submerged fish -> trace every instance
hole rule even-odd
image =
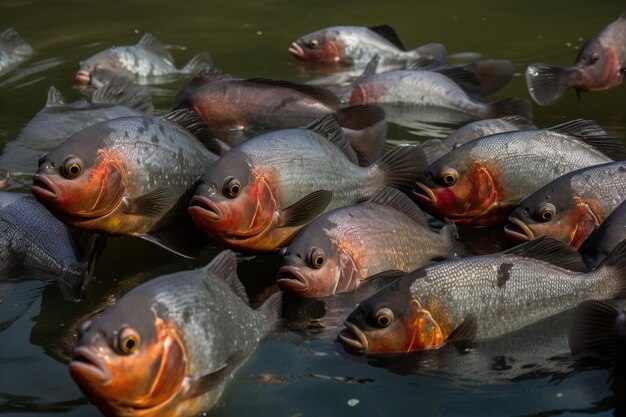
[[[602,224],[609,214],[626,199],[626,162],[621,161],[577,170],[558,178],[542,187],[523,200],[509,218],[511,223],[505,226],[505,231],[510,238],[523,241],[535,239],[544,235],[578,248],[596,228]]]
[[[203,69],[181,87],[177,93],[174,100],[174,108],[178,108],[187,98],[192,93],[197,89],[202,86],[218,80],[232,79],[233,77],[225,73],[220,70],[209,65]]]
[[[31,55],[33,51],[30,45],[12,28],[8,28],[0,33],[0,75],[4,74],[16,66],[20,62],[24,60],[27,56]]]
[[[91,275],[102,241],[98,236],[73,230],[59,221],[31,195],[6,192],[0,192],[0,271],[8,270],[15,271],[32,269],[49,272],[56,277],[63,293],[70,299],[79,298]]]
[[[352,84],[348,98],[350,105],[372,103],[401,104],[423,108],[439,108],[457,113],[467,120],[476,119],[495,118],[510,115],[519,115],[532,120],[532,109],[528,100],[520,98],[510,98],[487,104],[481,102],[484,94],[480,82],[474,74],[462,68],[446,68],[438,70],[424,70],[418,69],[394,70],[376,74],[377,58],[373,58],[361,77]]]
[[[128,80],[118,78],[107,83],[96,89],[89,98],[67,103],[60,91],[54,87],[50,87],[46,104],[29,122],[20,133],[15,140],[7,143],[0,158],[0,166],[11,173],[20,172],[28,175],[12,175],[11,182],[12,186],[22,186],[32,181],[32,175],[36,170],[39,157],[60,144],[70,136],[94,124],[114,118],[128,116],[139,116],[152,111],[152,102],[150,94],[145,88],[137,86]]]
[[[580,247],[579,250],[586,264],[591,268],[597,267],[620,242],[626,239],[626,200],[611,212],[611,213],[597,229],[593,231]]]
[[[151,33],[145,33],[137,45],[113,47],[100,52],[84,61],[79,63],[79,69],[75,76],[76,83],[87,85],[90,81],[92,72],[104,69],[114,71],[120,76],[144,83],[171,74],[186,74],[198,72],[212,62],[209,56],[205,51],[194,56],[182,69],[175,68],[173,57],[157,39]]]
[[[577,57],[574,66],[566,68],[544,64],[533,64],[528,67],[525,74],[530,95],[538,104],[546,106],[554,103],[570,88],[574,88],[577,92],[598,91],[614,88],[622,83],[626,69],[626,11],[620,17],[591,38],[582,48]]]
[[[456,148],[429,166],[414,190],[414,196],[421,207],[436,216],[449,218],[459,225],[482,226],[503,222],[522,200],[546,184],[571,171],[626,158],[626,148],[616,139],[611,137],[592,121],[575,120],[551,128],[523,130],[501,133],[477,139]]]
[[[279,292],[272,296],[257,310],[250,309],[245,291],[236,274],[236,261],[234,253],[225,250],[204,268],[162,276],[137,287],[124,296],[97,318],[82,324],[79,341],[69,366],[71,375],[90,401],[108,416],[192,416],[213,407],[219,399],[227,383],[253,352],[261,339],[269,333],[280,313],[281,297]]]
[[[306,35],[293,42],[288,51],[299,60],[321,64],[340,64],[345,65],[366,64],[375,56],[379,56],[384,63],[402,63],[424,57],[431,58],[441,62],[447,62],[447,52],[444,46],[440,44],[428,44],[406,52],[403,44],[395,30],[387,24],[373,27],[349,26],[336,26],[323,29]]]
[[[431,231],[423,214],[407,196],[395,189],[386,188],[369,201],[355,206],[340,208],[321,215],[303,230],[288,247],[281,249],[282,266],[278,272],[277,283],[284,290],[302,297],[323,297],[354,290],[365,280],[389,270],[409,272],[438,258],[455,257],[463,248],[456,241],[456,231],[454,225],[447,225],[438,233]]]
[[[204,124],[194,113],[184,110],[173,112],[161,117],[149,116],[119,118],[99,123],[77,133],[39,160],[39,169],[33,179],[32,192],[52,213],[64,222],[80,229],[109,234],[139,236],[180,255],[188,256],[196,244],[201,245],[203,240],[188,218],[187,206],[198,177],[212,165],[219,157],[210,150],[221,149]]]
[[[323,212],[357,203],[372,197],[386,186],[407,187],[424,168],[425,157],[420,147],[396,147],[367,168],[358,166],[354,155],[333,115],[329,115],[305,128],[280,130],[255,137],[233,148],[202,176],[189,208],[193,220],[203,231],[223,245],[245,251],[274,251],[290,242],[297,231]]]
[[[347,349],[368,354],[409,352],[414,350],[438,348],[448,342],[491,338],[515,331],[538,321],[574,307],[580,302],[590,298],[607,299],[622,297],[626,294],[626,244],[617,247],[601,266],[594,271],[583,273],[587,269],[577,252],[557,241],[544,238],[524,244],[502,253],[446,261],[427,266],[407,274],[364,301],[348,317],[339,338]]]

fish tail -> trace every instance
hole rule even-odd
[[[420,57],[427,58],[444,63],[448,63],[448,54],[445,46],[439,43],[430,43],[419,47],[414,49],[413,52],[417,53]]]
[[[539,105],[546,106],[554,104],[559,98],[563,96],[566,91],[570,86],[567,80],[567,69],[556,66],[544,64],[532,64],[527,69],[525,73],[526,80],[530,95]]]
[[[617,282],[617,288],[612,297],[616,299],[626,298],[626,240],[623,240],[614,248],[596,270],[600,273],[607,274]]]
[[[603,301],[589,300],[578,305],[574,311],[569,333],[569,341],[572,354],[576,357],[591,356],[607,360],[615,360],[617,356],[616,322],[621,315],[622,322],[625,318],[624,312],[613,306]]]
[[[408,192],[413,188],[415,182],[428,165],[428,159],[423,149],[419,146],[408,145],[404,146],[398,146],[384,154],[377,162],[376,165],[383,173],[384,177],[384,185],[396,188]]]
[[[387,123],[384,109],[375,105],[368,104],[349,107],[340,110],[335,113],[335,117],[338,123],[343,129],[344,135],[349,141],[352,147],[356,151],[360,166],[368,166],[379,158],[383,152],[384,147],[387,135]]]
[[[214,65],[210,56],[207,52],[201,52],[196,55],[182,68],[181,72],[185,73],[194,74],[194,75],[198,73],[207,67]]]
[[[491,103],[487,105],[487,118],[498,118],[510,115],[518,115],[524,117],[529,120],[533,119],[532,110],[532,105],[527,99],[514,97],[501,100]]]
[[[446,219],[446,225],[439,231],[440,235],[445,237],[448,241],[446,259],[456,259],[467,255],[468,253],[467,249],[463,243],[458,240],[459,235],[455,224],[451,221]]]
[[[266,299],[259,309],[259,311],[263,317],[263,322],[267,325],[266,329],[266,333],[272,330],[280,321],[282,317],[283,303],[282,292],[278,291]]]
[[[467,69],[476,76],[480,83],[482,90],[483,96],[488,96],[498,91],[508,84],[513,79],[514,69],[513,64],[507,60],[484,60],[468,64]]]

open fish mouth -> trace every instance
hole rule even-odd
[[[304,58],[304,51],[301,46],[296,43],[297,42],[292,42],[291,46],[292,47],[288,48],[288,51],[297,58]]]
[[[345,348],[356,353],[362,354],[366,353],[369,347],[369,343],[364,333],[357,327],[349,322],[345,321],[344,324],[345,328],[340,331],[338,338]]]
[[[437,197],[430,188],[424,184],[420,182],[416,182],[417,187],[413,189],[413,196],[419,201],[429,204],[437,204]]]
[[[522,241],[528,241],[534,239],[534,235],[532,231],[526,224],[517,218],[513,216],[509,216],[508,220],[512,223],[504,226],[504,230],[506,235],[511,238],[515,240]]]
[[[72,360],[69,365],[71,374],[75,378],[86,379],[99,382],[104,384],[109,382],[112,378],[112,374],[110,370],[102,360],[90,349],[84,346],[80,346],[75,349],[72,358]]]
[[[85,70],[78,70],[75,76],[75,81],[80,84],[83,85],[88,85],[90,81],[91,77],[89,72]]]
[[[60,198],[61,194],[60,190],[51,180],[44,176],[36,175],[33,178],[33,185],[31,186],[31,190],[35,196],[49,200],[56,200]]]
[[[277,283],[281,289],[288,291],[297,291],[295,292],[305,291],[308,289],[309,285],[307,281],[301,273],[297,269],[290,267],[283,267],[279,269],[277,276]]]
[[[223,217],[223,213],[219,206],[214,203],[209,199],[203,196],[194,196],[191,200],[189,206],[189,210],[192,215],[194,214],[198,215],[207,220],[216,222],[220,221]]]

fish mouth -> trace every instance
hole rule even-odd
[[[509,216],[508,220],[512,223],[504,226],[504,231],[507,236],[514,240],[523,241],[528,241],[534,239],[534,235],[531,229],[523,222],[517,218],[513,216]]]
[[[416,182],[417,187],[413,189],[413,195],[417,200],[427,204],[431,204],[433,205],[437,203],[437,198],[431,188],[420,182]]]
[[[288,48],[288,51],[297,58],[302,59],[304,58],[304,51],[300,45],[295,42],[292,42],[291,47]]]
[[[222,211],[219,206],[206,197],[204,196],[194,196],[191,200],[189,205],[189,209],[190,213],[195,214],[200,216],[204,219],[215,222],[221,221],[224,215]]]
[[[284,266],[279,269],[277,276],[277,283],[279,287],[283,290],[287,291],[300,292],[306,291],[309,287],[308,283],[304,276],[296,268]]]
[[[57,200],[61,197],[61,193],[59,188],[48,178],[44,176],[38,175],[33,176],[33,185],[31,186],[31,190],[36,197],[41,198],[48,200]]]
[[[80,84],[83,85],[88,85],[90,81],[91,77],[89,72],[85,70],[79,70],[75,75],[75,81]]]
[[[69,365],[71,374],[76,379],[86,379],[99,382],[105,384],[109,382],[112,378],[112,374],[110,370],[102,360],[90,349],[84,346],[80,346],[75,349],[73,353],[72,359]]]
[[[366,353],[369,347],[369,343],[367,338],[363,332],[356,326],[347,321],[344,324],[345,328],[340,331],[338,338],[343,344],[346,349],[356,353],[362,354]]]

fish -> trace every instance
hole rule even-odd
[[[7,143],[0,157],[0,166],[11,175],[7,177],[6,187],[15,188],[26,185],[32,181],[32,176],[36,170],[39,157],[60,144],[73,134],[96,123],[119,117],[130,116],[139,116],[151,113],[153,106],[150,93],[143,87],[138,86],[128,80],[118,78],[101,85],[89,97],[68,103],[62,93],[54,86],[49,88],[46,104],[28,123],[14,140]]]
[[[176,94],[174,101],[174,108],[178,108],[189,95],[197,89],[202,86],[218,80],[232,79],[233,77],[210,65],[204,68],[182,86]]]
[[[414,69],[396,70],[388,71],[376,74],[379,58],[375,57],[368,65],[362,75],[354,81],[349,90],[347,102],[351,105],[377,103],[413,106],[417,108],[436,109],[441,109],[452,112],[466,120],[471,120],[502,117],[509,115],[520,115],[532,121],[532,109],[529,101],[522,98],[509,98],[487,104],[481,102],[484,95],[479,79],[472,73],[462,68],[447,68],[431,70]]]
[[[65,297],[71,300],[76,300],[80,298],[86,285],[90,280],[93,273],[96,261],[105,242],[104,238],[95,234],[82,233],[67,226],[58,220],[40,203],[33,196],[26,194],[0,191],[0,271],[11,271],[12,275],[20,271],[41,271],[49,273],[56,279]]]
[[[300,229],[322,213],[369,199],[386,186],[406,188],[425,167],[425,156],[420,148],[413,146],[397,147],[383,155],[378,161],[367,167],[358,166],[354,152],[343,136],[343,132],[333,115],[328,115],[304,128],[279,130],[254,137],[233,148],[203,175],[189,206],[190,215],[198,227],[219,243],[227,247],[242,251],[266,252],[275,251],[289,243]]]
[[[371,27],[353,26],[335,26],[319,30],[301,37],[292,43],[288,50],[298,60],[319,64],[358,65],[365,65],[375,56],[379,56],[384,63],[401,63],[423,57],[434,59],[441,62],[447,62],[447,51],[443,45],[436,43],[424,45],[409,51],[406,50],[396,31],[391,26],[385,24]]]
[[[420,207],[435,216],[452,220],[458,225],[477,227],[503,223],[522,200],[546,184],[571,171],[626,158],[626,150],[619,140],[612,137],[592,121],[579,119],[546,129],[527,129],[491,135],[471,141],[454,149],[429,166],[416,185],[413,195]]]
[[[61,221],[77,228],[105,234],[138,236],[182,256],[193,257],[194,248],[200,249],[205,243],[202,234],[193,227],[186,210],[197,180],[219,157],[216,153],[222,149],[203,123],[192,111],[180,110],[161,116],[135,116],[118,118],[93,125],[75,134],[40,159],[38,171],[33,178],[32,193]]]
[[[586,264],[591,268],[595,268],[603,261],[619,242],[626,240],[626,201],[623,201],[618,207],[614,209],[599,227],[592,232],[579,248],[579,250]]]
[[[167,49],[150,33],[145,33],[137,44],[130,46],[115,46],[100,52],[79,63],[79,68],[75,75],[75,81],[79,84],[85,85],[89,84],[92,72],[104,69],[116,72],[118,76],[125,77],[143,84],[154,82],[158,78],[173,74],[185,74],[196,73],[211,63],[211,59],[207,52],[202,52],[193,57],[183,68],[177,69],[174,64],[174,59]]]
[[[415,350],[434,349],[453,343],[484,340],[511,333],[546,318],[573,308],[579,303],[589,298],[606,299],[624,297],[626,284],[626,244],[617,247],[599,268],[589,272],[579,255],[573,248],[548,238],[543,238],[523,244],[501,253],[445,261],[426,266],[401,277],[361,303],[348,317],[338,338],[350,352],[370,354],[410,352]]]
[[[520,130],[537,129],[535,125],[523,117],[519,116],[506,116],[501,118],[481,120],[469,123],[465,125],[443,139],[431,139],[425,142],[421,145],[427,152],[429,163],[432,163],[453,149],[472,140],[498,133]]]
[[[526,69],[525,76],[530,95],[539,105],[548,106],[553,104],[562,97],[569,88],[574,88],[578,95],[582,92],[599,91],[611,89],[620,85],[623,81],[626,68],[626,11],[620,17],[589,39],[581,49],[573,66],[565,68],[547,64],[532,64]]]
[[[425,216],[406,195],[393,188],[385,188],[369,201],[353,206],[340,208],[323,214],[301,231],[291,244],[280,251],[282,265],[277,274],[277,283],[281,289],[301,297],[324,297],[343,292],[353,291],[364,282],[387,271],[412,271],[436,259],[455,257],[464,252],[462,245],[456,241],[456,229],[453,224],[448,224],[438,233],[430,230]]]
[[[161,276],[137,287],[122,297],[99,317],[82,324],[78,344],[74,350],[69,367],[71,376],[89,400],[107,416],[192,416],[212,408],[218,401],[228,382],[254,351],[262,338],[271,332],[280,314],[281,306],[281,293],[274,293],[257,311],[251,308],[244,288],[236,274],[236,257],[232,251],[223,251],[203,268]]]
[[[17,33],[13,28],[8,28],[1,32],[0,33],[0,76],[11,70],[33,53],[33,49],[24,38]]]
[[[524,241],[546,236],[559,240],[578,249],[594,230],[603,223],[610,213],[626,199],[626,162],[620,161],[576,170],[560,177],[542,187],[521,201],[520,205],[509,216],[510,223],[505,226],[505,232],[511,238],[517,241]]]

